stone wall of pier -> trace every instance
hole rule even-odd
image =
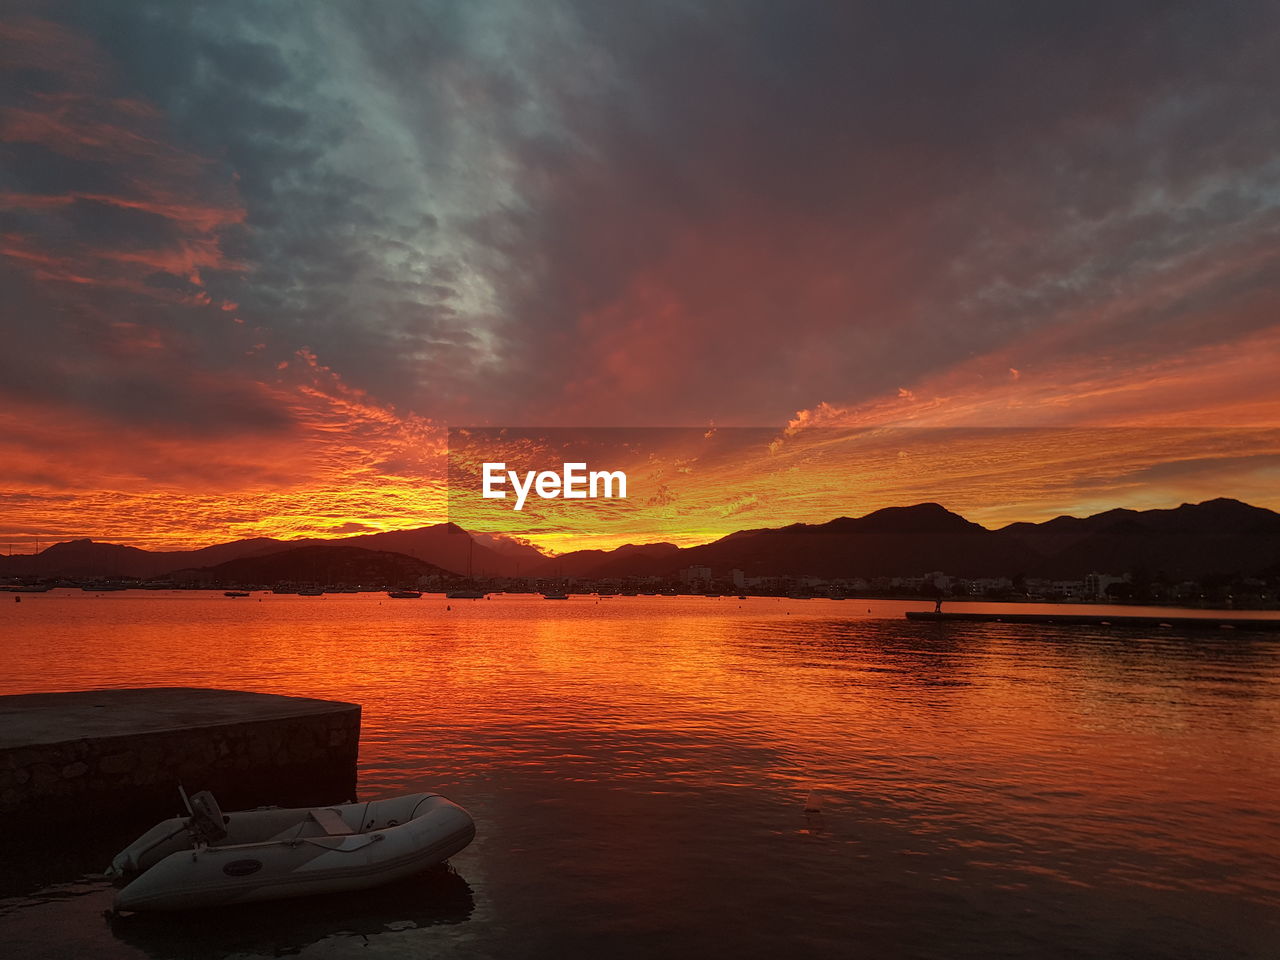
[[[161,817],[181,813],[179,783],[190,793],[211,789],[225,811],[272,804],[286,806],[341,802],[355,796],[360,727],[360,707],[337,703],[331,712],[104,737],[89,736],[55,743],[38,743],[0,749],[0,814],[9,822],[89,819],[102,816]]]

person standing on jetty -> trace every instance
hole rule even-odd
[[[942,599],[940,596],[935,598],[935,605],[934,612],[938,613],[942,612]]]

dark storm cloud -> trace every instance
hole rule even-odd
[[[81,3],[43,8],[41,14],[91,42],[116,95],[156,107],[148,134],[207,164],[180,182],[192,207],[206,188],[230,189],[243,214],[196,233],[218,250],[165,259],[162,250],[190,250],[189,217],[157,201],[130,207],[96,198],[126,196],[140,165],[132,144],[94,156],[46,141],[13,143],[6,159],[5,191],[78,198],[55,210],[30,204],[5,212],[5,230],[21,237],[67,238],[67,253],[145,253],[137,272],[96,293],[91,312],[159,329],[184,362],[137,381],[164,397],[187,390],[186,367],[259,379],[304,346],[349,384],[427,416],[497,422],[773,422],[822,398],[852,404],[1025,339],[1061,356],[1141,356],[1226,340],[1267,322],[1267,311],[1234,309],[1274,279],[1280,176],[1272,154],[1280,134],[1275,9],[1265,4],[845,3],[241,3]],[[64,63],[61,71],[21,67],[19,106],[84,85]],[[30,293],[31,313],[88,310],[69,285],[63,294]],[[231,422],[257,415],[258,396],[247,388],[245,406],[218,401]],[[106,349],[84,320],[78,328],[89,352]],[[230,328],[221,304],[234,304],[245,331]],[[193,402],[153,405],[190,415]],[[138,403],[109,400],[131,417]]]
[[[651,5],[585,5],[591,42],[612,54],[619,95],[573,107],[592,158],[528,153],[540,217],[514,219],[546,273],[513,286],[516,316],[535,319],[529,350],[567,319],[606,310],[608,324],[625,326],[634,364],[673,371],[666,381],[638,380],[635,392],[658,391],[657,403],[729,416],[823,395],[856,401],[1042,326],[1062,325],[1063,311],[1095,309],[1217,241],[1227,249],[1235,230],[1260,238],[1274,230],[1277,180],[1269,149],[1277,134],[1275,34],[1263,7],[902,5],[762,4],[680,18]],[[547,382],[609,364],[610,356],[587,337],[571,363],[553,368]],[[657,291],[633,312],[626,284],[638,276]],[[679,329],[667,337],[657,316],[669,302],[678,305]],[[1222,324],[1180,332],[1181,340],[1222,337]],[[1155,331],[1137,315],[1120,337],[1147,338]],[[587,385],[594,394],[627,371],[622,369]],[[672,255],[672,238],[692,239]],[[1097,348],[1095,329],[1081,349]]]
[[[470,352],[453,346],[471,341],[465,325],[454,321],[449,252],[431,253],[437,228],[430,179],[416,167],[425,162],[414,144],[413,120],[430,105],[430,90],[392,89],[397,68],[408,82],[420,59],[448,54],[448,14],[419,8],[238,4],[196,10],[159,3],[106,8],[91,4],[77,8],[75,19],[106,46],[128,84],[161,106],[182,144],[229,167],[246,210],[245,229],[224,242],[229,256],[248,265],[245,271],[206,273],[211,295],[237,303],[246,321],[265,330],[280,359],[305,345],[351,383],[395,400],[434,399],[471,365]],[[368,102],[390,96],[405,115],[391,120]]]

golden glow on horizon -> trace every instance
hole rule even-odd
[[[695,429],[591,431],[591,453],[570,452],[565,431],[521,431],[521,438],[449,447],[444,427],[379,404],[305,352],[263,392],[291,418],[286,428],[197,437],[87,420],[80,415],[34,404],[0,411],[0,455],[8,466],[0,491],[6,506],[0,540],[28,553],[35,541],[87,537],[158,549],[182,549],[247,537],[331,537],[418,527],[451,520],[477,532],[509,533],[553,552],[662,541],[688,546],[744,529],[861,515],[883,507],[933,501],[987,526],[1093,513],[1119,506],[1157,509],[1225,495],[1280,509],[1280,430],[1136,427],[1033,429],[918,428],[837,426],[856,418],[832,408],[799,415],[787,429]],[[545,469],[584,456],[595,469],[626,469],[632,497],[626,501],[533,501],[519,514],[501,501],[479,500],[478,462],[504,459]],[[447,496],[448,458],[453,464],[454,495]]]
[[[1242,498],[1274,509],[1280,432],[1125,429],[1036,430],[806,429],[787,435],[760,430],[659,430],[648,448],[637,443],[638,431],[622,431],[616,453],[599,443],[596,464],[629,471],[629,501],[534,501],[518,514],[500,501],[480,501],[478,481],[465,483],[446,499],[444,431],[424,421],[400,423],[366,401],[312,388],[295,392],[295,415],[310,428],[295,435],[202,439],[197,445],[145,436],[100,436],[93,425],[58,424],[36,410],[27,411],[26,429],[59,435],[79,453],[67,466],[29,464],[0,493],[12,505],[0,541],[22,544],[83,536],[157,549],[181,549],[247,537],[333,537],[423,526],[449,519],[477,532],[506,533],[553,552],[663,541],[689,546],[745,529],[860,515],[885,507],[933,500],[985,526],[1098,512],[1116,506],[1159,508],[1220,495],[1226,475]],[[557,442],[537,453],[522,439],[526,457],[566,455]],[[14,464],[19,447],[7,438],[0,450]],[[163,481],[153,473],[161,463],[172,471]],[[512,452],[487,449],[481,456],[508,457]],[[197,455],[203,466],[196,472],[185,464]],[[151,474],[136,469],[139,453]],[[455,470],[467,451],[454,452]]]

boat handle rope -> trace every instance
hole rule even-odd
[[[304,843],[314,845],[333,852],[351,853],[356,852],[384,839],[383,833],[367,835],[367,841],[358,847],[332,846],[322,840],[332,838],[302,838],[294,840],[290,846],[294,846]]]
[[[415,805],[411,812],[409,819],[410,821],[416,818],[418,809],[423,803],[430,799],[438,797],[438,794],[429,794],[429,795],[422,797]]]

